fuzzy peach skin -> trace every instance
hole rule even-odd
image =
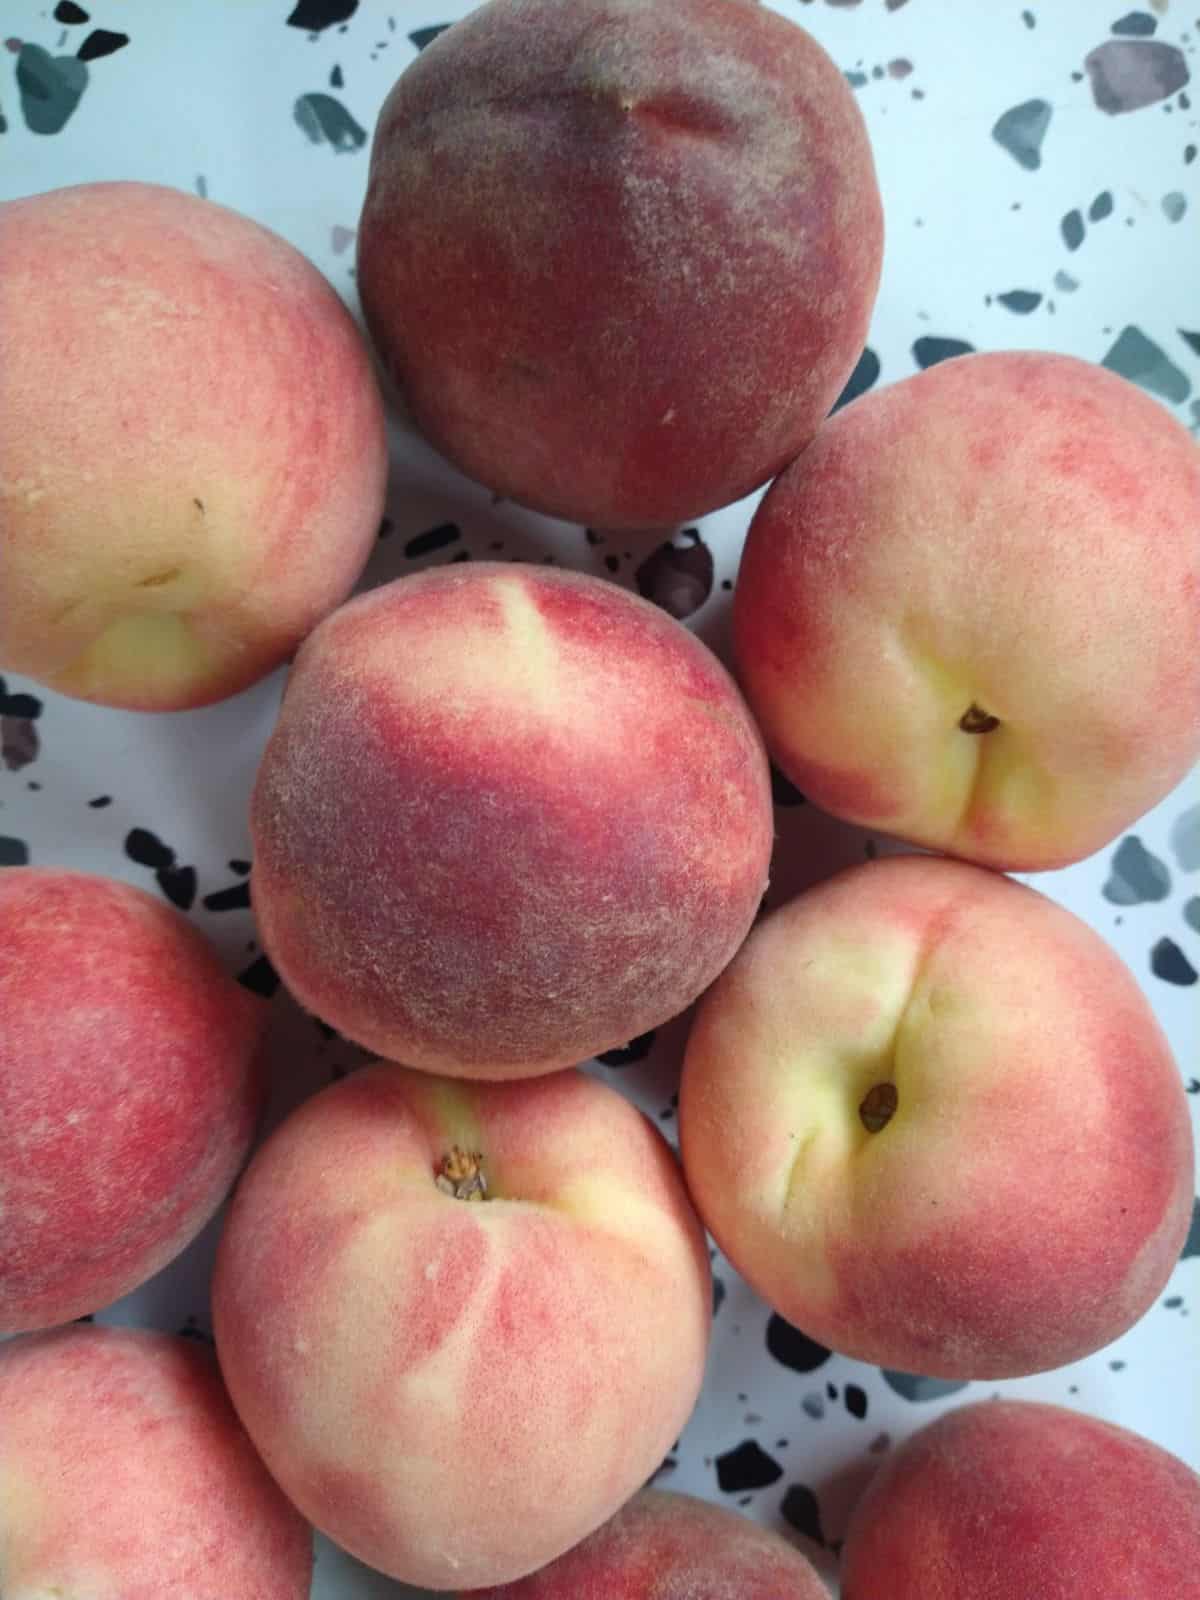
[[[735,1266],[786,1319],[837,1351],[888,1367],[947,1378],[1011,1378],[1066,1364],[1118,1337],[1147,1310],[1171,1272],[1187,1233],[1194,1189],[1192,1134],[1181,1077],[1146,999],[1118,958],[1088,926],[1035,891],[964,863],[908,855],[851,868],[764,919],[699,1008],[687,1046],[679,1110],[684,1167],[700,1213]]]
[[[828,1600],[826,1589],[811,1564],[776,1533],[716,1505],[685,1495],[649,1489],[638,1494],[597,1532],[538,1573],[509,1585],[464,1594],[461,1600]]]
[[[843,1548],[842,1600],[1105,1600],[1200,1600],[1200,1478],[1178,1458],[1127,1429],[1053,1405],[1019,1401],[990,1400],[956,1409],[913,1435],[883,1466],[854,1510]]]
[[[205,704],[241,690],[283,662],[311,627],[349,592],[369,552],[380,520],[387,464],[381,401],[364,343],[337,295],[311,264],[283,239],[221,205],[164,187],[127,182],[83,185],[0,204],[0,666],[82,699],[131,709],[170,710]]]
[[[1162,405],[1125,380],[1074,358],[1031,352],[966,355],[859,399],[839,413],[771,489],[753,519],[734,595],[734,635],[739,677],[777,762],[809,798],[840,817],[995,867],[1032,870],[1060,866],[1099,849],[1185,777],[1200,746],[1200,448]]]
[[[0,1313],[0,1333],[47,1327],[95,1311],[138,1286],[179,1253],[218,1209],[249,1150],[266,1090],[259,1047],[268,1008],[225,974],[207,942],[179,913],[136,888],[100,877],[50,868],[9,868],[0,873]]]
[[[358,282],[369,327],[420,428],[453,462],[494,490],[547,512],[612,528],[671,526],[740,497],[775,474],[815,432],[860,356],[877,287],[882,253],[882,211],[864,122],[841,70],[806,32],[754,0],[492,0],[436,39],[402,75],[383,106],[372,145],[370,180],[358,235]]]
[[[365,1047],[409,1065],[457,1076],[517,1078],[572,1064],[642,1034],[685,1008],[730,959],[749,928],[766,883],[773,829],[768,766],[757,731],[728,673],[700,641],[659,609],[610,583],[563,571],[473,561],[406,578],[349,603],[317,630],[298,656],[253,795],[254,908],[269,956],[299,1001]]]
[[[218,1254],[213,1299],[219,1358],[236,1408],[273,1474],[311,1521],[362,1560],[404,1581],[441,1590],[508,1582],[555,1558],[610,1516],[655,1471],[689,1415],[700,1388],[709,1330],[711,1285],[706,1247],[673,1156],[652,1125],[616,1091],[576,1072],[513,1084],[460,1084],[386,1065],[362,1070],[306,1102],[261,1149],[239,1186]],[[456,1150],[478,1158],[487,1197],[474,1203],[448,1188],[443,1169]]]
[[[163,1333],[93,1326],[29,1335],[0,1345],[0,1594],[10,1600],[308,1600],[312,1568],[312,1532],[267,1474],[232,1410],[210,1351],[192,1341]]]

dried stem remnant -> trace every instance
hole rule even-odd
[[[959,720],[959,729],[970,734],[985,734],[992,731],[1000,725],[1000,719],[973,702]]]
[[[870,1089],[859,1106],[859,1115],[864,1126],[870,1133],[877,1133],[890,1121],[898,1106],[898,1095],[895,1085],[889,1082],[883,1082],[875,1085]]]
[[[484,1201],[487,1197],[487,1180],[482,1168],[483,1157],[481,1152],[469,1152],[456,1145],[440,1160],[435,1177],[435,1184],[439,1190],[457,1199],[469,1201]]]

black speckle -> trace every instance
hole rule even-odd
[[[1200,356],[1200,332],[1195,332],[1179,329],[1179,333],[1196,355]]]
[[[222,890],[216,891],[205,896],[202,903],[206,909],[216,912],[250,908],[250,886],[247,880]]]
[[[1184,150],[1183,159],[1185,165],[1189,165],[1196,159],[1197,151],[1197,145],[1189,143]]]
[[[596,1058],[601,1064],[612,1067],[623,1067],[633,1064],[646,1058],[654,1045],[656,1034],[655,1029],[636,1037],[625,1046],[612,1049],[601,1054]]]
[[[197,884],[197,875],[193,866],[167,866],[156,871],[156,880],[165,897],[181,910],[186,911],[190,909],[195,899]]]
[[[450,24],[440,24],[420,28],[410,32],[408,37],[417,49],[422,51],[436,38],[450,26]]]
[[[1089,207],[1088,214],[1089,220],[1095,223],[1103,220],[1112,214],[1114,207],[1114,201],[1111,191],[1105,190],[1096,195]]]
[[[177,1330],[177,1336],[183,1338],[192,1340],[212,1347],[215,1342],[213,1336],[208,1332],[200,1328],[195,1322],[194,1318],[188,1318],[187,1322]]]
[[[933,1378],[887,1369],[881,1369],[884,1380],[892,1390],[906,1400],[920,1402],[942,1398],[958,1392],[967,1387],[966,1381]]]
[[[71,0],[59,0],[53,13],[55,20],[66,25],[86,23],[89,19],[89,13]]]
[[[89,808],[98,810],[106,808],[112,804],[112,797],[108,795],[101,795],[92,799],[87,802]]]
[[[778,1314],[772,1314],[767,1324],[766,1343],[768,1351],[777,1361],[791,1370],[804,1373],[815,1371],[830,1358],[830,1350],[802,1333]]]
[[[24,692],[8,693],[4,679],[0,676],[0,716],[22,720],[36,721],[41,715],[43,710],[43,703],[34,695]]]
[[[1029,314],[1041,304],[1043,298],[1042,293],[1023,289],[1015,289],[996,295],[997,301],[1007,309],[1018,314]]]
[[[826,1383],[826,1395],[832,1402],[838,1398],[838,1390],[836,1386],[830,1382]]]
[[[871,388],[879,378],[881,370],[881,363],[876,353],[869,347],[865,347],[843,390],[832,408],[831,415]]]
[[[345,22],[354,15],[358,7],[358,0],[299,0],[287,20],[287,25],[311,32],[318,32],[331,25]]]
[[[1150,960],[1151,970],[1154,975],[1165,981],[1178,986],[1191,986],[1197,983],[1198,973],[1180,948],[1171,938],[1163,936],[1153,947]]]
[[[1127,14],[1112,24],[1111,32],[1115,35],[1130,37],[1148,37],[1156,33],[1157,19],[1149,13],[1133,11]]]
[[[919,337],[912,346],[912,353],[918,366],[923,369],[930,368],[942,361],[973,352],[975,347],[966,341],[952,338],[928,335]]]
[[[1052,117],[1052,105],[1043,99],[1033,99],[1018,104],[1005,111],[996,122],[991,131],[993,139],[1004,148],[1024,170],[1037,170],[1042,164],[1041,148]]]
[[[850,1383],[845,1386],[844,1397],[844,1403],[850,1414],[859,1419],[865,1418],[868,1407],[868,1399],[865,1391],[857,1384]]]
[[[720,1310],[726,1296],[726,1288],[724,1282],[718,1277],[714,1276],[712,1282],[712,1309],[714,1318]]]
[[[1200,1199],[1194,1200],[1192,1217],[1190,1227],[1181,1251],[1180,1260],[1196,1257],[1200,1257]]]
[[[404,548],[405,557],[415,559],[448,547],[461,537],[461,530],[458,525],[452,522],[444,522],[408,540]]]
[[[344,76],[341,65],[335,64],[330,74],[330,86],[334,88],[340,88],[344,87]]]
[[[269,999],[278,989],[280,982],[278,975],[266,956],[260,956],[239,974],[237,980],[250,991]]]
[[[1163,1300],[1163,1305],[1165,1309],[1178,1309],[1184,1305],[1184,1298],[1180,1295],[1172,1295]]]
[[[77,58],[84,62],[96,60],[114,53],[129,43],[129,35],[102,29],[96,29],[87,36],[77,51]]]
[[[604,535],[591,528],[585,528],[584,531],[586,541],[589,545],[595,547],[604,542]]]
[[[23,866],[29,862],[29,853],[27,845],[22,841],[12,837],[0,835],[0,867]]]
[[[394,526],[392,522],[388,517],[384,517],[381,521],[377,534],[377,539],[382,540],[388,538],[394,530]]]
[[[1068,251],[1076,251],[1083,241],[1085,230],[1082,214],[1078,209],[1072,209],[1063,216],[1060,223],[1060,230]]]
[[[251,861],[239,858],[231,858],[228,862],[229,869],[234,872],[240,875],[247,875],[251,870]]]
[[[785,1521],[798,1533],[824,1547],[825,1543],[818,1501],[813,1491],[805,1485],[793,1484],[788,1487],[780,1506],[780,1512]]]
[[[1124,1370],[1126,1366],[1126,1362],[1121,1359],[1112,1359],[1108,1364],[1111,1371],[1118,1372]]]
[[[175,852],[159,840],[155,834],[143,828],[134,828],[127,834],[124,844],[125,854],[137,864],[156,870],[173,866],[175,861]]]
[[[603,560],[606,570],[612,574],[616,574],[619,569],[619,557],[609,554],[604,556]]]
[[[764,1488],[776,1482],[783,1474],[783,1468],[754,1441],[746,1440],[736,1448],[717,1457],[715,1462],[718,1485],[723,1493],[736,1493]]]
[[[661,544],[636,568],[635,580],[640,593],[679,621],[694,614],[710,597],[714,579],[714,563],[712,553],[696,528],[685,528],[677,540]]]

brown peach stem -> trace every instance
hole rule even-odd
[[[958,726],[963,732],[971,734],[986,734],[1000,726],[1000,719],[973,702],[960,718]]]
[[[872,1133],[877,1133],[890,1121],[897,1107],[898,1097],[895,1085],[889,1082],[875,1084],[867,1093],[859,1106],[859,1114],[865,1128]]]
[[[487,1199],[487,1180],[483,1168],[483,1156],[481,1152],[469,1152],[456,1145],[442,1158],[435,1173],[435,1184],[439,1190],[457,1199],[469,1201],[482,1201]]]

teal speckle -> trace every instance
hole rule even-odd
[[[1169,870],[1162,861],[1146,849],[1137,835],[1130,835],[1121,841],[1112,858],[1109,877],[1102,889],[1103,896],[1113,905],[1128,906],[1164,901],[1170,895],[1171,881]]]
[[[338,100],[325,93],[313,92],[302,95],[296,100],[293,114],[297,124],[314,144],[329,143],[337,153],[343,153],[358,150],[365,144],[367,136],[365,131]]]
[[[1191,395],[1192,385],[1186,374],[1173,364],[1162,349],[1136,326],[1130,324],[1123,331],[1103,359],[1102,365],[1172,403],[1180,404]]]
[[[53,57],[42,47],[32,44],[23,44],[17,58],[16,75],[22,113],[31,132],[49,135],[60,131],[74,112],[88,83],[88,65],[72,56]]]

